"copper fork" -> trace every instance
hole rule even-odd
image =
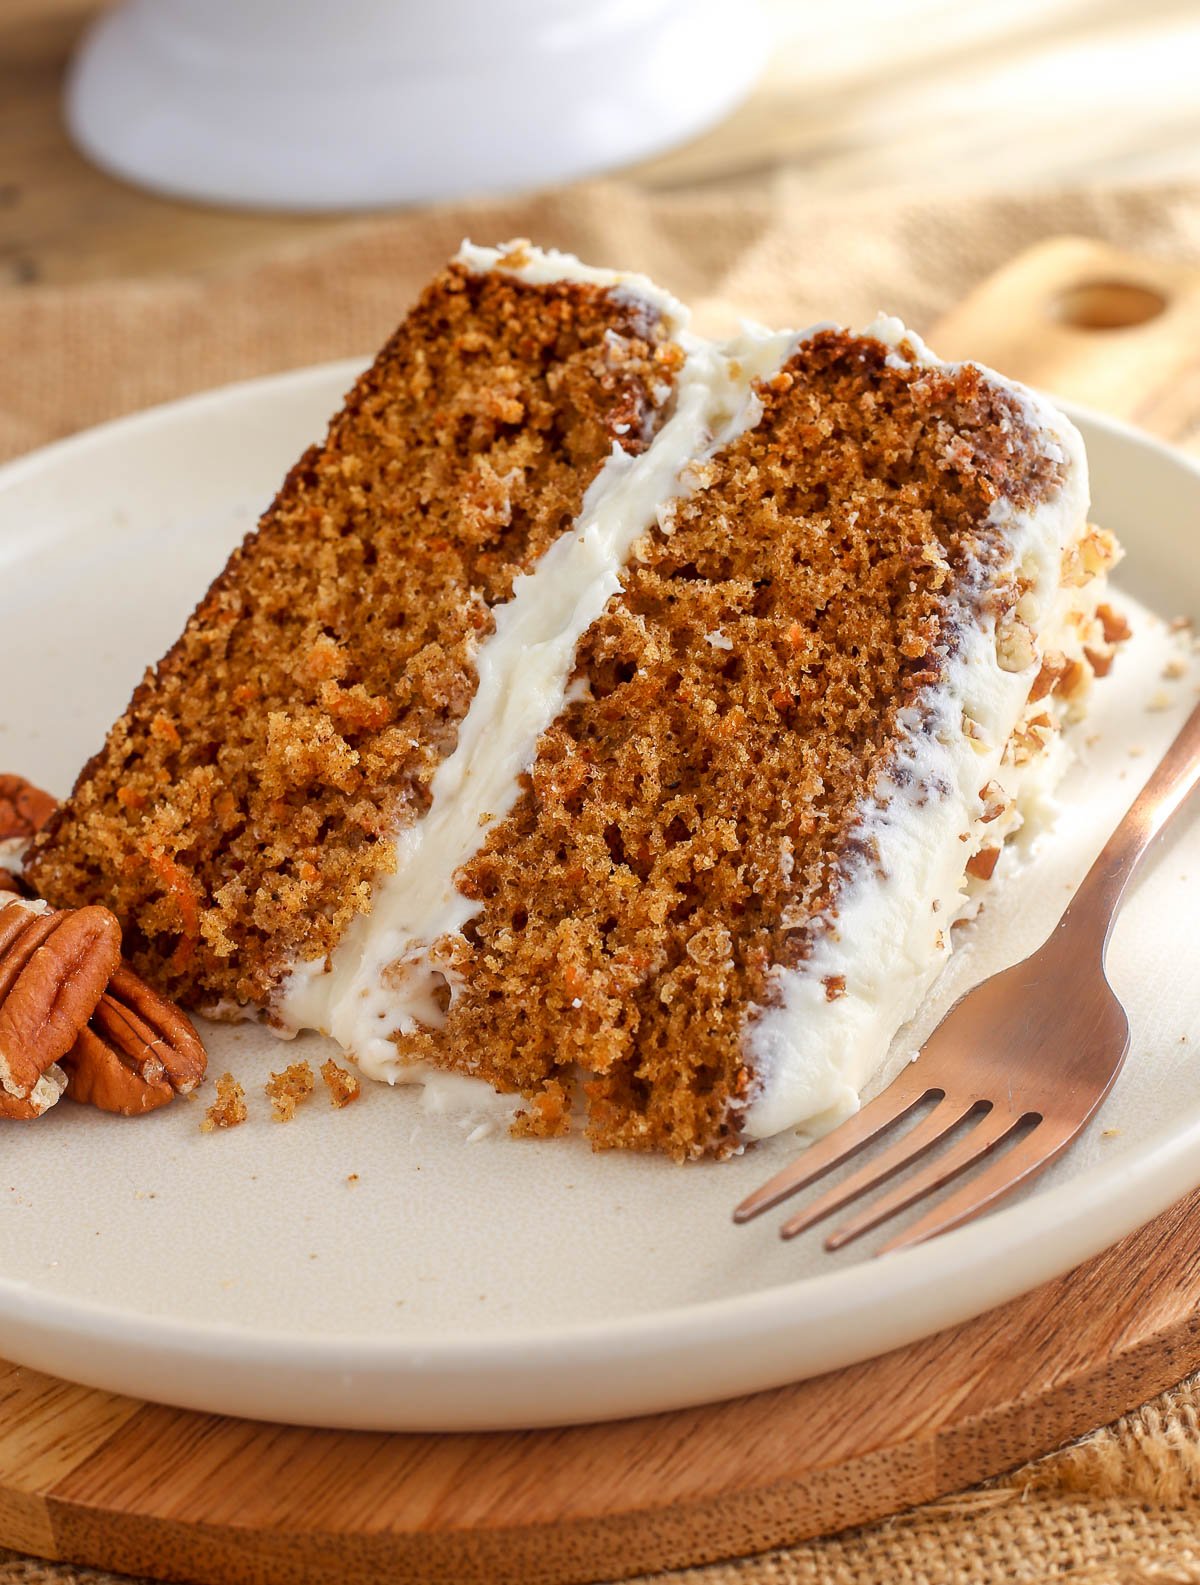
[[[1015,1135],[1021,1135],[998,1159],[880,1248],[880,1254],[922,1242],[972,1219],[1053,1162],[1081,1132],[1115,1082],[1129,1047],[1129,1022],[1104,973],[1105,953],[1116,912],[1130,878],[1145,852],[1200,781],[1200,710],[1198,705],[1090,869],[1052,935],[1035,954],[981,983],[954,1004],[914,1060],[885,1090],[742,1202],[733,1220],[744,1223],[825,1175],[926,1102],[936,1103],[903,1137],[784,1223],[780,1236],[792,1238],[895,1176],[964,1124],[970,1125],[926,1166],[843,1224],[825,1239],[826,1249],[838,1249],[939,1189]]]

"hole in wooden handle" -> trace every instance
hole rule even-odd
[[[1083,330],[1104,330],[1129,328],[1146,323],[1160,315],[1167,307],[1168,299],[1156,290],[1129,282],[1111,280],[1086,283],[1064,290],[1054,301],[1051,308],[1052,317],[1073,328]]]

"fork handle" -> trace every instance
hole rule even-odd
[[[1200,708],[1198,704],[1093,864],[1060,921],[1056,935],[1071,926],[1083,930],[1101,929],[1101,949],[1106,946],[1119,903],[1130,878],[1150,845],[1200,782]]]

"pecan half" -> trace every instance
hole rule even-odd
[[[63,1063],[67,1073],[66,1093],[74,1101],[123,1116],[140,1115],[167,1105],[175,1096],[159,1064],[155,1075],[153,1061],[127,1065],[127,1054],[113,1045],[89,1026],[84,1028]]]
[[[47,821],[57,806],[57,800],[21,776],[13,774],[0,774],[0,841],[31,838]]]
[[[103,907],[91,906],[76,910],[53,911],[43,904],[14,900],[0,909],[0,1087],[12,1097],[27,1099],[44,1073],[68,1052],[91,1015],[120,959],[121,931],[115,916]]]
[[[62,1061],[68,1076],[66,1093],[70,1098],[122,1116],[139,1115],[167,1104],[176,1093],[187,1094],[203,1079],[207,1063],[206,1050],[186,1014],[154,990],[123,961],[116,968],[87,1025]]]

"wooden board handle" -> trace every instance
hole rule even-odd
[[[1069,236],[1051,239],[1025,252],[980,285],[933,328],[928,339],[940,357],[980,361],[1009,376],[1134,423],[1194,451],[1200,451],[1200,269],[1190,265],[1134,255],[1090,239]]]

